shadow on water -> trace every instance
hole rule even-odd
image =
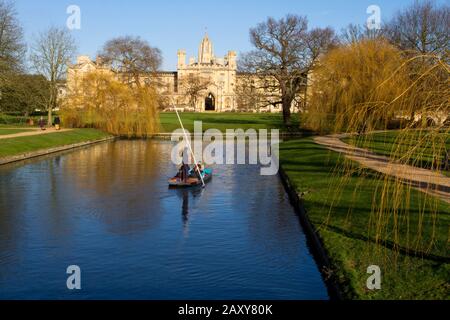
[[[185,188],[181,189],[173,188],[169,188],[170,191],[174,193],[180,198],[181,204],[181,216],[183,225],[183,229],[186,236],[187,235],[189,230],[189,200],[190,196],[194,197],[192,198],[201,197],[202,194],[204,189],[200,186],[196,186],[198,187],[190,188]]]

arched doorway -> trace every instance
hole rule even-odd
[[[208,93],[210,94],[205,98],[205,111],[215,111],[215,98],[213,94],[212,93]]]

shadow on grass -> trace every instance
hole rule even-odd
[[[379,241],[377,242],[374,238],[350,231],[334,226],[322,224],[321,227],[342,235],[349,238],[360,240],[379,245],[391,250],[396,251],[404,255],[411,257],[424,259],[440,263],[450,263],[450,258],[436,255],[419,251],[415,251],[410,249],[406,247],[403,247],[392,241],[388,240]]]

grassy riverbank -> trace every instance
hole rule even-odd
[[[279,129],[283,132],[288,130],[283,123],[283,119],[282,114],[278,113],[274,114],[268,113],[261,114],[253,113],[180,113],[184,125],[186,129],[192,132],[194,128],[194,121],[202,121],[203,127],[203,131],[210,129],[217,129],[224,132],[228,129],[242,129],[246,130],[252,128],[257,130],[262,129]],[[176,113],[159,113],[160,123],[160,133],[170,133],[179,128],[180,126]],[[25,123],[28,118],[0,115],[0,128],[15,127],[26,127]],[[297,114],[292,114],[292,128],[296,129],[299,128],[299,119]],[[36,125],[38,119],[34,118]]]
[[[262,129],[280,129],[282,132],[287,130],[283,123],[283,119],[281,114],[272,114],[266,113],[262,114],[250,113],[180,113],[184,125],[186,129],[192,132],[194,127],[194,121],[203,121],[203,131],[213,128],[224,132],[228,129],[238,129],[238,128],[246,130],[252,128],[257,130]],[[175,113],[160,113],[160,131],[163,133],[172,132],[180,127],[179,122]],[[293,123],[293,128],[299,128],[298,115],[292,115]]]
[[[401,232],[420,236],[420,241],[426,242],[435,231],[436,240],[427,252],[421,252],[418,257],[411,254],[415,251],[416,239],[410,239],[396,244],[392,238],[384,239],[383,244],[374,244],[372,238],[368,237],[368,227],[372,205],[373,196],[376,192],[377,183],[369,170],[364,170],[365,176],[363,182],[356,172],[347,178],[345,185],[341,184],[338,191],[336,187],[342,180],[342,175],[333,171],[342,160],[338,154],[328,151],[323,147],[314,143],[312,139],[301,139],[281,144],[281,164],[299,193],[304,193],[305,206],[311,221],[318,230],[333,265],[333,272],[338,278],[346,298],[357,299],[448,299],[450,270],[448,247],[448,226],[450,222],[450,207],[441,201],[438,206],[437,225],[433,229],[432,214],[422,192],[411,190],[408,230],[401,230]],[[382,271],[382,289],[375,291],[366,290],[367,268],[371,265],[379,265]],[[332,199],[336,199],[331,210],[330,208]],[[392,249],[397,245],[401,250]],[[334,198],[337,193],[340,197]],[[389,220],[388,225],[394,222]]]
[[[57,147],[89,141],[93,141],[108,137],[109,135],[103,132],[93,129],[76,129],[69,131],[52,133],[41,135],[4,139],[0,139],[0,157],[5,157],[17,155],[45,149]]]

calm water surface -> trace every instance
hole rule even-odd
[[[167,142],[145,141],[119,141],[104,144],[44,159],[0,167],[0,299],[328,299],[327,291],[307,245],[303,230],[278,177],[261,177],[257,166],[214,166],[215,174],[212,182],[203,190],[168,190],[167,180],[176,170],[172,164],[168,165],[172,144]],[[79,265],[82,271],[82,291],[68,291],[66,285],[66,268],[70,265]]]

